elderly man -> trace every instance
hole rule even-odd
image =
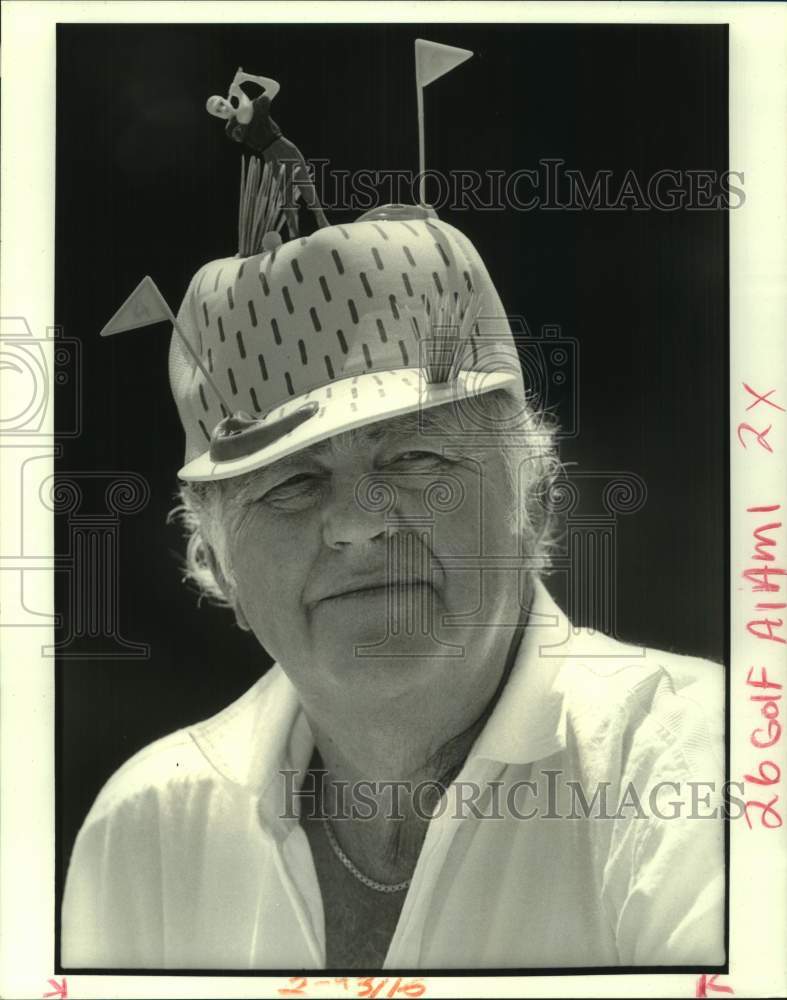
[[[720,805],[721,667],[574,631],[539,579],[550,544],[549,489],[557,469],[552,428],[529,407],[505,312],[479,254],[467,238],[426,209],[389,209],[250,257],[208,263],[193,278],[177,319],[224,396],[249,414],[228,418],[204,374],[174,337],[170,357],[171,384],[186,438],[182,517],[188,536],[188,572],[207,592],[225,604],[277,662],[242,699],[208,720],[166,737],[135,756],[107,783],[82,827],[71,861],[63,910],[63,960],[65,967],[193,968],[463,968],[713,964],[723,962],[723,837]]]

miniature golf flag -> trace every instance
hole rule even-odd
[[[99,333],[103,337],[154,324],[165,321],[172,323],[173,317],[161,293],[150,276],[146,275]]]
[[[417,109],[419,144],[419,204],[425,205],[426,192],[425,187],[425,136],[423,88],[465,61],[473,55],[473,51],[416,38],[415,46]]]
[[[99,333],[103,337],[163,322],[171,323],[175,332],[221,403],[228,415],[233,412],[218,386],[189,341],[168,306],[162,294],[150,276],[146,275]]]
[[[417,84],[419,88],[429,84],[465,61],[473,55],[472,51],[421,39],[415,39],[416,73]]]

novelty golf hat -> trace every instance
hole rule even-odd
[[[524,400],[524,388],[516,347],[500,299],[478,251],[463,234],[422,207],[387,206],[366,214],[353,224],[329,226],[252,256],[220,259],[202,266],[192,279],[176,319],[181,334],[172,336],[169,363],[171,387],[185,433],[185,464],[178,474],[185,481],[220,480],[253,471],[333,436],[366,424],[503,389]]]

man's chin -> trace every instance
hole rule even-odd
[[[365,676],[373,676],[379,680],[383,676],[413,677],[414,673],[427,677],[435,671],[450,666],[458,665],[462,662],[464,649],[460,644],[441,638],[428,630],[409,631],[390,629],[385,621],[362,620],[354,622],[352,627],[340,628],[334,623],[319,634],[316,642],[315,657],[322,667],[338,677],[347,677],[356,681]]]

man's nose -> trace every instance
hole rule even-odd
[[[376,501],[374,495],[369,496],[367,491],[362,489],[362,481],[355,478],[335,482],[323,506],[323,540],[327,547],[336,549],[351,545],[360,545],[385,537],[387,508]]]

